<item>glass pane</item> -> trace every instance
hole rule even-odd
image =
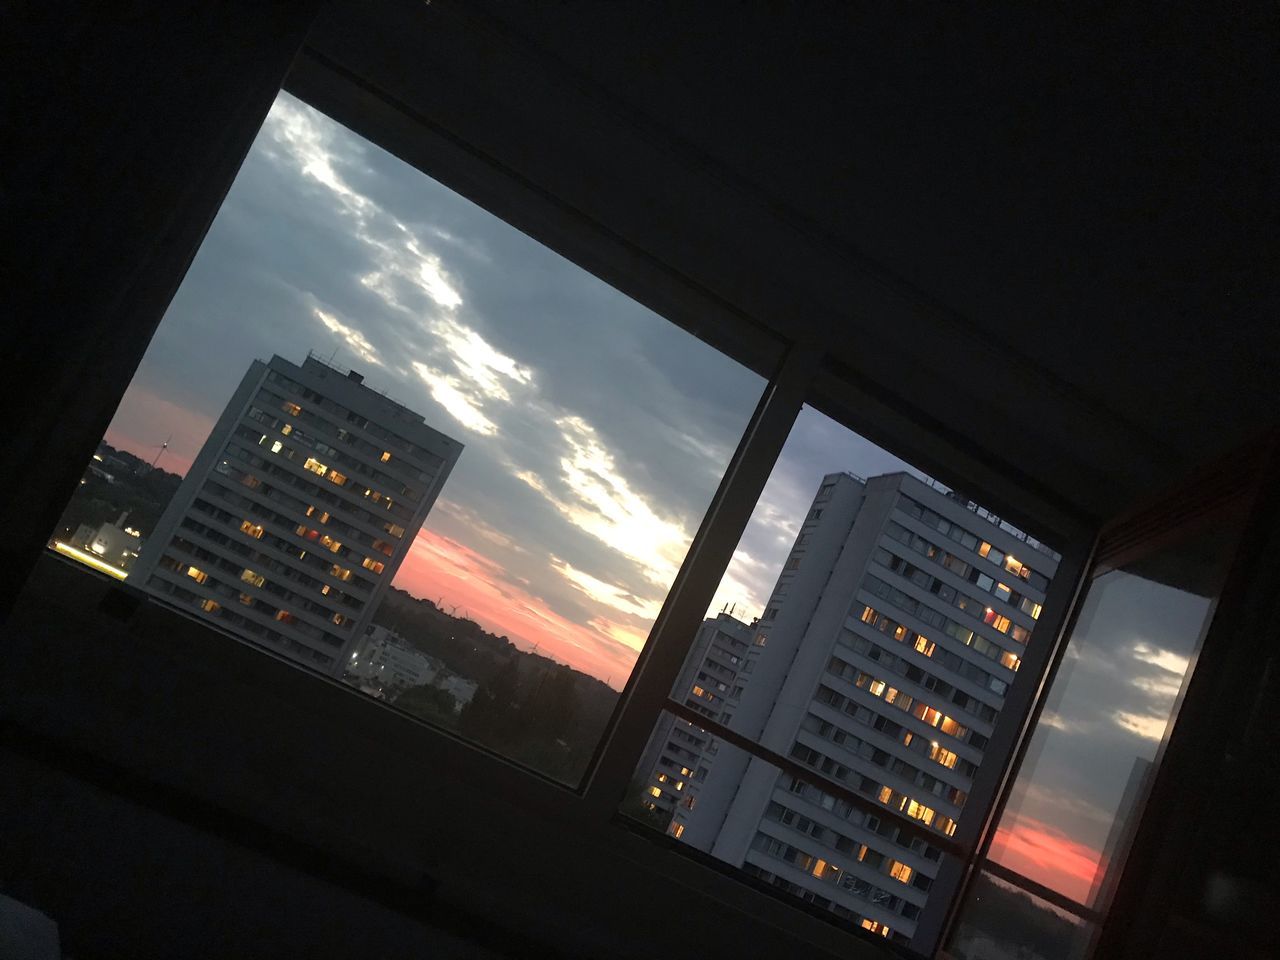
[[[1117,874],[1173,711],[1211,616],[1220,577],[1230,556],[1234,533],[1219,526],[1124,566],[1102,573],[1091,582],[1053,687],[990,850],[989,858],[1088,907],[1105,904],[1108,874]]]
[[[700,851],[740,869],[744,876],[780,895],[825,911],[838,922],[904,943],[908,939],[899,929],[923,904],[928,880],[910,864],[926,865],[930,862],[907,848],[895,849],[877,818],[822,790],[670,713],[664,713],[656,727],[641,768],[620,811]],[[733,795],[742,788],[766,798],[762,817],[724,829],[721,821],[738,816]],[[889,857],[878,852],[877,847],[893,851]]]
[[[809,844],[829,864],[852,869],[849,850],[863,850],[893,882],[893,917],[876,915],[902,943],[909,942],[944,848],[963,815],[973,779],[1044,603],[1044,592],[1057,567],[1059,555],[813,409],[805,408],[788,439],[670,696],[684,708],[758,744],[763,756],[783,759],[817,784],[833,785],[811,801],[787,793],[790,776],[753,778],[741,764],[710,763],[701,789],[726,799],[723,807],[704,803],[687,812],[662,791],[648,800],[689,836],[713,835],[716,854],[747,870],[750,841],[782,804],[832,830]],[[660,726],[638,772],[641,789],[651,789],[664,759],[697,771],[693,756],[660,753],[669,738]],[[861,917],[868,915],[858,897],[808,879],[791,879]]]
[[[54,549],[138,586],[193,616],[570,783],[578,781],[765,384],[758,376],[466,200],[287,94],[280,94],[53,537]]]
[[[985,872],[980,872],[962,909],[961,920],[942,957],[960,960],[1081,960],[1087,953],[1094,930],[1093,926],[1039,898]]]

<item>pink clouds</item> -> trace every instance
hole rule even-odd
[[[1056,827],[1031,818],[1015,816],[1013,826],[1000,826],[992,843],[991,856],[993,860],[1078,902],[1087,904],[1101,858],[1100,852],[1069,837]]]
[[[506,579],[504,569],[490,558],[454,540],[425,529],[418,534],[396,577],[395,585],[415,595],[432,600],[442,598],[447,610],[456,604],[460,615],[464,613],[489,631],[506,636],[526,649],[536,645],[543,652],[620,689],[633,668],[637,653],[619,642],[618,636],[635,632],[601,617],[594,618],[589,627],[573,622],[555,612],[544,600]]]

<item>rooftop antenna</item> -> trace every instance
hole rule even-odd
[[[172,438],[172,434],[170,434],[168,438],[161,444],[157,453],[151,464],[151,468],[154,469],[163,453],[165,452]]]
[[[328,362],[330,366],[332,366],[336,357],[336,354],[339,347],[335,347],[330,357]]]

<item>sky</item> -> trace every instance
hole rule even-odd
[[[167,440],[160,466],[185,473],[250,363],[276,354],[300,364],[309,350],[364,374],[366,384],[387,393],[463,444],[463,453],[393,583],[621,689],[766,383],[759,377],[457,194],[282,92],[271,111],[109,427],[106,441],[151,460]],[[901,469],[901,462],[814,412],[806,411],[788,443],[789,458],[776,470],[717,601],[758,615],[822,472],[841,468],[864,473]]]
[[[393,583],[621,689],[763,389],[762,379],[447,188],[282,92],[111,422],[106,441],[151,460],[167,439],[160,466],[185,473],[251,361],[276,354],[300,364],[310,350],[352,369],[466,447]],[[1148,583],[1159,596],[1117,590],[1087,642],[1075,643],[1034,747],[995,849],[1000,861],[1072,896],[1087,894],[1114,808],[1137,756],[1153,756],[1189,653],[1180,637],[1202,599]],[[866,477],[911,467],[807,406],[797,421],[708,612],[730,605],[744,621],[760,614],[823,474],[844,470]]]
[[[1156,755],[1211,605],[1203,596],[1120,569],[1106,574],[1092,583],[1053,688],[991,848],[992,859],[1088,905],[1118,811],[1133,812],[1125,796],[1132,774],[1144,772]]]

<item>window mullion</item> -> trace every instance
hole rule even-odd
[[[758,405],[651,632],[647,645],[616,710],[612,727],[598,748],[585,789],[586,807],[601,820],[611,819],[635,770],[636,764],[674,683],[718,585],[809,392],[822,357],[817,347],[806,342],[792,345]]]

